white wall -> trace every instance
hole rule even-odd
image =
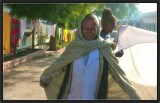
[[[157,25],[157,17],[155,16],[151,16],[147,17],[142,17],[142,22],[145,23],[156,23]]]

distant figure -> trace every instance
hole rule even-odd
[[[102,18],[101,23],[102,29],[100,35],[102,38],[106,39],[110,39],[110,37],[109,33],[113,33],[112,32],[115,27],[115,24],[116,18],[113,14],[111,10],[112,9],[107,8],[103,10],[102,14]],[[122,57],[124,53],[122,49],[121,51],[115,53],[116,57]]]

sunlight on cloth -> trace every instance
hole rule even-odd
[[[152,86],[156,86],[157,84],[157,44],[155,43],[147,43],[143,44],[138,44],[125,50],[124,51],[124,55],[118,60],[120,60],[119,62],[122,67],[126,73],[126,76],[131,80],[137,83]]]
[[[134,27],[130,26],[122,25],[120,28],[118,36],[115,41],[117,42],[118,50],[119,51],[123,49],[123,50],[128,48],[136,44],[147,43],[156,43],[157,41],[157,33],[155,32],[149,31],[142,29],[141,29]]]
[[[119,59],[119,63],[126,74],[127,78],[132,82],[140,96],[141,96],[141,99],[157,99],[157,34],[156,32],[152,32],[145,30],[144,30],[129,26],[122,26],[120,30],[117,38],[118,48],[116,48],[116,50],[120,50],[123,49],[124,51],[124,55],[120,58]]]

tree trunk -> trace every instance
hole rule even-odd
[[[56,51],[56,35],[55,37],[51,36],[50,37],[49,47],[48,51]]]
[[[38,18],[35,18],[34,21],[34,26],[32,32],[32,52],[35,48],[35,30],[37,25],[36,24],[38,20]]]
[[[56,39],[57,27],[55,28],[56,30],[55,31],[55,35],[54,36],[50,36],[49,48],[48,51],[56,51]]]
[[[35,28],[35,26],[32,31],[32,51],[34,51],[35,46],[34,43],[35,45],[34,40],[35,42],[34,38],[35,40],[34,36],[35,32],[34,34]]]

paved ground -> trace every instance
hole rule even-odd
[[[36,57],[33,59],[29,60],[29,61],[14,67],[5,71],[4,72],[4,76],[3,87],[4,85],[3,92],[3,99],[6,100],[46,100],[46,98],[44,90],[39,85],[39,78],[45,68],[51,64],[62,52],[64,49],[60,50],[62,51],[56,52],[48,52],[43,55]],[[133,84],[137,90],[138,93],[141,97],[141,99],[156,99],[156,88],[154,87],[144,86],[139,84],[133,83]],[[121,93],[117,95],[119,96],[122,95]],[[113,93],[116,94],[118,93]]]
[[[45,68],[51,64],[61,53],[63,50],[60,51],[55,53],[51,52],[49,52],[43,55],[36,57],[33,59],[29,60],[29,61],[14,67],[10,69],[4,71],[4,76],[3,87],[4,85],[3,92],[3,99],[6,100],[41,100],[45,100],[46,98],[43,88],[42,89],[39,85],[39,78]]]

